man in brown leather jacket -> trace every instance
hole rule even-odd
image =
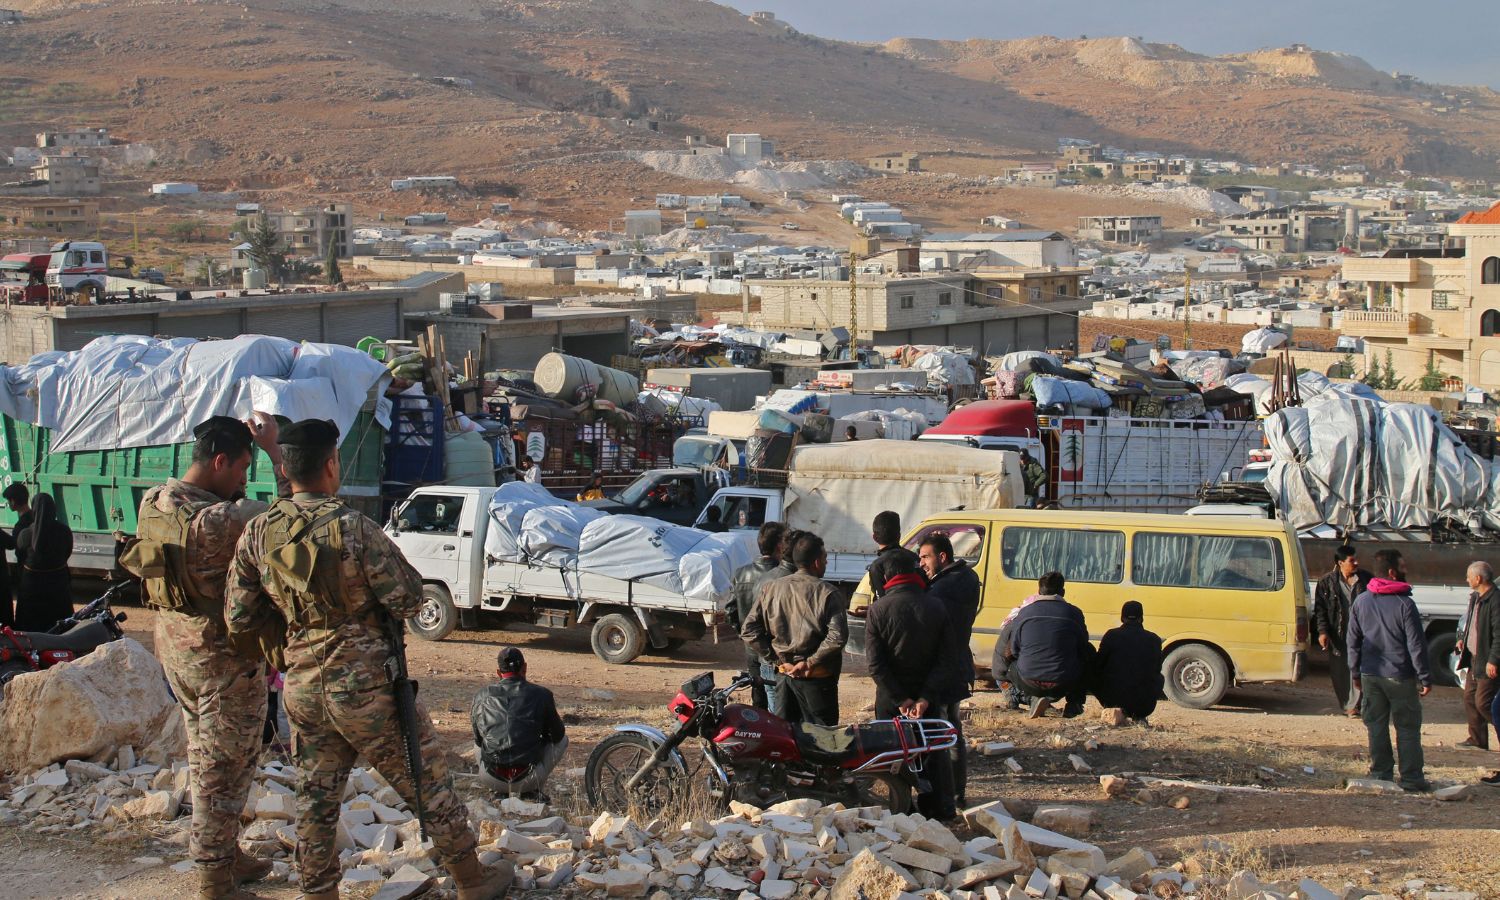
[[[806,533],[794,544],[792,558],[798,571],[764,585],[741,630],[744,641],[763,658],[774,661],[778,670],[775,714],[790,722],[806,722],[830,726],[839,723],[838,681],[842,666],[843,650],[848,638],[847,598],[837,589],[821,580],[828,562],[822,538]]]

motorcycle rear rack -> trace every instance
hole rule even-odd
[[[904,744],[901,748],[880,753],[853,770],[857,773],[871,771],[894,771],[903,766],[919,773],[923,768],[922,756],[928,753],[942,752],[954,748],[958,742],[957,730],[952,723],[944,719],[895,719],[898,725],[915,725],[917,729],[916,743],[905,745],[906,729],[898,727],[897,732]]]

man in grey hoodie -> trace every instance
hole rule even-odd
[[[1404,561],[1398,550],[1384,549],[1374,554],[1376,576],[1371,579],[1365,592],[1357,596],[1351,609],[1347,635],[1348,659],[1354,688],[1363,691],[1361,713],[1368,732],[1372,778],[1392,780],[1396,762],[1392,752],[1390,729],[1394,724],[1400,765],[1400,787],[1415,793],[1432,788],[1425,778],[1421,737],[1422,711],[1420,698],[1431,692],[1431,678],[1426,641],[1406,576]]]

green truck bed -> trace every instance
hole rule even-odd
[[[45,492],[53,495],[61,515],[75,534],[74,568],[107,570],[113,567],[114,532],[134,534],[139,503],[148,489],[185,472],[191,462],[192,443],[126,449],[56,453],[50,452],[51,431],[0,414],[0,484],[23,483],[34,493]],[[344,484],[341,494],[360,510],[378,517],[384,462],[385,433],[368,410],[361,412],[340,450]],[[269,458],[257,449],[248,475],[247,496],[268,501],[275,497],[275,481]],[[14,526],[16,516],[7,509],[0,509],[0,525]]]

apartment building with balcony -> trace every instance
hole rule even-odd
[[[1344,311],[1341,328],[1344,334],[1365,338],[1368,356],[1384,360],[1388,348],[1398,377],[1419,379],[1430,365],[1475,387],[1500,391],[1500,208],[1499,204],[1485,212],[1467,214],[1449,228],[1449,245],[1436,250],[1393,250],[1378,258],[1363,257],[1346,259],[1342,277],[1365,285],[1364,308]]]
[[[347,259],[353,256],[352,205],[345,203],[331,203],[326,206],[266,213],[270,224],[282,238],[288,252],[296,256],[322,259],[327,255],[329,243],[335,243],[338,257]]]

